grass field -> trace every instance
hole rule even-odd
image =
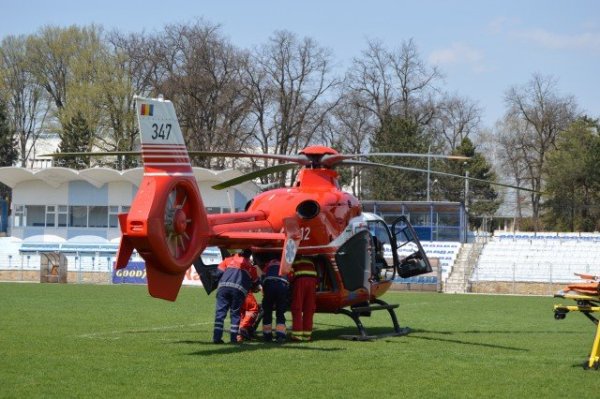
[[[583,370],[581,366],[590,351],[595,327],[580,314],[572,314],[562,321],[554,321],[552,313],[553,297],[535,297],[455,295],[431,293],[389,293],[383,299],[401,305],[397,312],[401,326],[409,325],[414,331],[410,335],[369,342],[344,341],[337,338],[340,334],[354,334],[356,328],[347,316],[316,314],[314,342],[282,345],[251,342],[241,346],[227,345],[216,346],[211,343],[214,295],[208,297],[200,287],[184,287],[176,303],[149,298],[144,286],[57,285],[0,283],[0,397],[109,397],[312,398],[351,397],[355,398],[416,397],[439,398],[598,398],[600,372]],[[369,332],[381,332],[391,326],[387,312],[376,312],[363,322]]]

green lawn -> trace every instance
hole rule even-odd
[[[562,321],[555,321],[552,313],[553,297],[531,297],[456,295],[430,293],[389,293],[383,299],[400,305],[397,311],[400,324],[414,329],[410,335],[369,342],[346,341],[336,338],[342,334],[354,334],[356,329],[347,316],[316,314],[314,342],[282,345],[253,342],[241,346],[227,345],[216,346],[211,343],[214,295],[208,297],[202,288],[184,286],[176,303],[149,298],[144,286],[115,286],[0,283],[0,397],[107,397],[315,398],[350,397],[354,398],[415,397],[440,398],[597,398],[600,372],[583,370],[596,327],[580,314],[572,314]],[[381,332],[392,324],[384,310],[363,321],[369,332]]]

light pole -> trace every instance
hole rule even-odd
[[[431,162],[431,145],[428,146],[427,169],[427,181],[426,198],[427,202],[430,202],[430,194],[431,184],[430,180]]]
[[[468,202],[469,200],[468,196],[469,188],[469,172],[467,169],[465,172],[465,208],[468,212],[468,208],[469,204]]]

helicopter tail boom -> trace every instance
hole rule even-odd
[[[193,262],[207,246],[209,230],[206,211],[195,179],[183,137],[172,102],[160,99],[136,98],[136,108],[140,130],[144,176],[128,213],[119,215],[122,237],[116,264],[117,269],[125,267],[134,248],[145,259],[149,291],[152,296],[169,300],[175,300],[186,272]]]

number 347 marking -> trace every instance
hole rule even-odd
[[[168,140],[170,135],[172,125],[170,124],[158,124],[154,123],[153,125],[152,123],[152,134],[151,138],[154,140],[160,139],[164,140]]]

